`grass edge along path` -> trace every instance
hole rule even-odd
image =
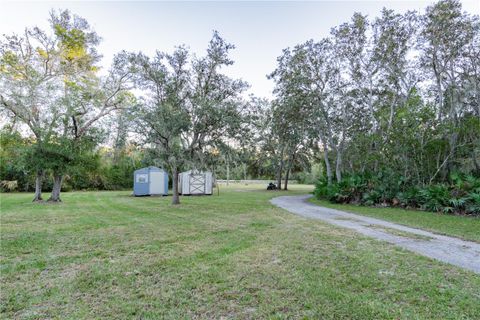
[[[363,206],[348,204],[338,204],[332,203],[326,200],[320,200],[313,197],[307,200],[314,204],[325,207],[379,219],[399,224],[410,227],[417,228],[444,235],[451,236],[474,242],[480,243],[480,217],[458,216],[424,211],[385,207],[385,208]]]

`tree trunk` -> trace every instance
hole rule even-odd
[[[288,183],[290,170],[290,166],[289,166],[286,172],[285,180],[284,185],[284,190],[288,190]]]
[[[387,131],[389,134],[393,125],[393,121],[395,112],[395,107],[396,99],[394,99],[392,103],[390,105],[390,113],[388,122]]]
[[[450,148],[449,153],[446,164],[443,167],[441,171],[441,180],[444,181],[446,180],[448,176],[452,169],[452,163],[451,159],[454,159],[454,156],[456,152],[458,136],[458,133],[452,133],[450,137],[449,138],[449,142]]]
[[[54,173],[54,181],[51,195],[49,199],[47,200],[50,202],[61,202],[60,196],[61,188],[63,180],[63,175]]]
[[[43,171],[37,171],[35,183],[35,193],[34,198],[32,202],[38,202],[43,200],[42,197],[42,191],[43,175],[44,175]]]
[[[436,80],[437,93],[439,109],[437,110],[438,114],[439,121],[442,122],[443,118],[442,116],[443,114],[443,92],[441,80],[441,75],[439,71],[437,68],[436,58],[434,56],[433,67]]]
[[[325,142],[323,142],[324,154],[324,159],[326,167],[327,178],[328,180],[328,185],[332,185],[332,171],[328,155],[328,148]]]
[[[125,111],[120,111],[117,117],[117,127],[115,140],[114,145],[114,151],[113,164],[118,164],[119,161],[121,157],[122,153],[125,149],[126,142],[127,136],[127,125],[125,117]]]
[[[226,184],[227,186],[229,185],[230,175],[230,169],[228,156],[227,155],[226,162],[226,170],[227,180]]]
[[[178,188],[178,182],[179,178],[178,171],[176,167],[174,167],[172,171],[172,178],[173,176],[172,186],[173,190],[172,205],[179,205],[180,203]]]
[[[342,178],[341,168],[342,166],[342,148],[340,147],[341,148],[337,148],[337,152],[336,167],[336,178],[337,182],[341,182]]]
[[[295,153],[293,153],[293,154],[289,159],[287,166],[286,175],[285,174],[284,190],[288,190],[289,173],[290,173],[292,165],[292,163],[295,159]]]
[[[247,185],[247,178],[246,167],[246,163],[243,163],[244,180],[244,184]]]
[[[280,190],[281,190],[282,173],[284,164],[283,155],[280,161],[277,174],[277,189]]]

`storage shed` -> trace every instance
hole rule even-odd
[[[213,180],[211,172],[202,172],[194,170],[184,172],[180,173],[179,178],[179,193],[183,195],[211,195],[213,188]]]
[[[140,169],[134,171],[134,196],[160,195],[168,195],[168,174],[163,170],[153,166]]]

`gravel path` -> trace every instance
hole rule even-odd
[[[319,219],[338,226],[352,229],[362,234],[397,245],[406,249],[434,259],[449,263],[480,274],[480,244],[475,242],[467,241],[452,237],[435,234],[430,232],[401,225],[377,219],[318,206],[306,201],[311,196],[307,195],[300,196],[282,196],[271,199],[271,203],[292,213],[309,218]]]

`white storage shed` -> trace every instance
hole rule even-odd
[[[213,180],[212,173],[208,171],[202,172],[194,170],[190,170],[179,174],[179,193],[183,195],[211,195],[213,191]]]
[[[168,195],[168,174],[163,170],[153,166],[140,169],[134,171],[134,196],[160,195]]]

